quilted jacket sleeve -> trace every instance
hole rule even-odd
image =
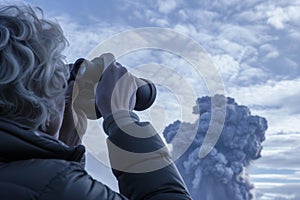
[[[118,193],[112,190],[107,186],[95,180],[89,175],[87,173],[81,165],[75,162],[72,162],[67,165],[67,167],[60,171],[44,189],[44,190],[40,192],[38,199],[43,200],[51,200],[55,199],[68,200],[105,200],[127,200],[127,198],[121,194]]]
[[[61,169],[40,194],[38,199],[45,200],[56,199],[89,200],[103,199],[108,200],[123,200],[127,199],[134,200],[192,200],[175,166],[170,158],[169,154],[163,142],[154,129],[149,123],[143,123],[138,121],[138,117],[132,113],[130,115],[121,112],[112,117],[108,117],[104,122],[104,129],[109,136],[107,142],[109,151],[110,161],[113,168],[113,172],[117,179],[119,184],[120,193],[113,191],[105,185],[95,180],[90,176],[87,173],[81,165],[75,162],[69,162],[66,166]]]
[[[107,142],[110,160],[114,174],[118,180],[120,192],[128,198],[134,200],[164,200],[168,199],[177,200],[186,200],[191,198],[181,177],[178,172],[176,167],[170,158],[168,151],[160,137],[149,122],[139,122],[138,116],[131,112],[125,111],[121,111],[112,115],[111,115],[104,120],[103,126],[105,131],[109,136]]]

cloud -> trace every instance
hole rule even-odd
[[[280,54],[278,50],[275,45],[270,44],[266,43],[267,44],[264,44],[259,47],[259,51],[261,55],[263,60],[269,60],[267,59],[277,58]]]
[[[241,12],[237,14],[238,18],[237,20],[240,22],[256,23],[261,21],[265,19],[266,18],[265,13],[256,7],[253,8],[255,9],[246,10],[248,9],[242,10],[241,11]]]
[[[245,87],[237,87],[228,89],[230,95],[235,97],[245,105],[252,105],[271,106],[284,107],[289,108],[289,111],[297,109],[300,106],[296,105],[290,105],[285,103],[286,99],[292,99],[297,98],[300,92],[299,90],[300,86],[300,79],[294,79],[290,80],[269,80],[264,84],[260,84],[252,85]]]
[[[187,20],[189,16],[188,15],[186,11],[182,9],[181,8],[178,12],[178,16],[179,15],[181,20],[183,21]]]
[[[244,87],[237,87],[227,88],[227,94],[236,98],[238,102],[248,106],[252,109],[252,113],[255,114],[266,117],[269,122],[269,126],[268,133],[275,133],[283,131],[290,132],[296,132],[300,130],[300,106],[298,102],[299,97],[300,79],[294,80],[269,81],[265,84],[248,86]],[[285,145],[289,145],[286,142]],[[300,150],[298,148],[298,153]]]
[[[277,170],[284,169],[295,170],[300,171],[300,162],[298,158],[300,150],[300,133],[282,133],[280,134],[269,134],[265,137],[267,138],[264,144],[264,148],[262,152],[262,158],[256,162],[256,168],[272,169]],[[300,179],[299,173],[297,176]],[[281,173],[278,170],[277,173]]]
[[[275,180],[279,182],[300,182],[300,175],[296,176],[296,173],[287,174],[271,173],[267,173],[263,174],[252,174],[251,176],[252,180],[256,181],[257,182],[261,180],[268,180],[268,183],[271,180]]]
[[[291,40],[299,42],[300,40],[300,31],[299,30],[291,29],[289,31],[288,29],[288,34],[291,39]]]
[[[124,30],[131,29],[127,26],[113,26],[105,22],[106,21],[91,25],[86,25],[80,24],[72,20],[71,16],[66,15],[56,16],[55,18],[59,23],[61,25],[65,35],[69,42],[70,46],[66,49],[65,53],[68,62],[75,62],[79,58],[86,57],[89,52],[97,46],[97,45],[113,35],[118,33]]]
[[[240,67],[238,62],[236,61],[230,56],[226,54],[222,54],[224,55],[216,55],[212,57],[212,58],[216,65],[224,81],[225,79],[226,83],[232,83],[236,79],[239,72]],[[227,84],[226,86],[228,86]]]
[[[280,80],[276,81],[270,80],[263,84],[252,85],[245,87],[237,87],[227,88],[228,95],[233,96],[241,103],[249,106],[253,109],[255,113],[259,113],[264,116],[268,118],[270,122],[270,129],[275,132],[274,127],[282,127],[282,131],[285,128],[290,131],[295,131],[300,130],[299,119],[297,119],[297,115],[299,115],[300,106],[297,102],[300,94],[299,90],[300,86],[300,79],[293,80]],[[296,123],[292,126],[290,126],[291,122]]]
[[[300,194],[299,190],[300,184],[294,183],[293,184],[277,185],[271,186],[273,187],[257,189],[257,192],[258,200],[293,200],[300,199]]]
[[[162,13],[167,14],[174,10],[176,8],[177,4],[178,3],[174,0],[168,0],[162,1],[158,0],[157,2],[158,6],[158,10]]]
[[[254,27],[250,26],[242,26],[238,24],[237,25],[229,24],[226,24],[222,25],[220,29],[221,29],[219,34],[231,41],[234,41],[242,45],[254,45],[259,44],[262,42],[260,38],[259,38],[255,29],[253,30],[252,28]]]
[[[283,29],[284,27],[284,22],[288,20],[289,19],[288,14],[284,12],[282,8],[278,8],[278,7],[266,13],[270,16],[269,17],[267,21],[268,23],[278,29]]]
[[[300,130],[300,107],[298,103],[300,83],[299,77],[300,73],[299,69],[298,46],[300,40],[299,23],[299,1],[288,2],[283,0],[273,1],[248,0],[241,2],[237,0],[229,1],[183,1],[177,2],[173,0],[152,2],[128,1],[122,0],[119,5],[115,5],[123,19],[122,24],[113,24],[105,20],[100,23],[81,24],[75,21],[73,17],[66,14],[57,17],[65,32],[70,42],[70,46],[66,53],[68,62],[74,62],[77,58],[86,56],[89,51],[96,45],[113,34],[133,27],[154,26],[169,27],[189,36],[203,46],[211,56],[217,66],[225,84],[227,95],[235,98],[239,104],[247,105],[251,108],[252,114],[266,117],[270,121],[262,159],[256,164],[258,168],[298,169],[296,165],[300,166],[297,157],[300,151],[299,145],[300,139],[295,132]],[[274,176],[282,182],[275,182],[274,179],[269,179],[264,183],[262,179],[258,185],[258,191],[261,195],[260,199],[277,199],[295,199],[300,198],[297,192],[299,187],[290,184],[282,185],[284,175],[277,172]],[[199,86],[198,90],[204,91],[198,77],[193,76],[193,73],[182,70],[187,64],[171,56],[164,55],[158,56],[141,52],[140,54],[136,53],[123,62],[133,67],[136,63],[147,63],[157,58],[164,60],[163,64],[172,67],[176,65],[180,72],[192,83]],[[106,144],[98,141],[104,141],[105,136],[96,134],[87,136],[86,141],[94,144],[89,146],[92,152],[101,157],[106,154]],[[289,132],[281,135],[275,135],[279,131]],[[85,20],[91,20],[91,16]],[[266,185],[271,186],[266,189]],[[291,175],[286,176],[290,179]]]
[[[281,29],[285,28],[287,24],[291,23],[299,26],[300,14],[299,12],[300,6],[288,6],[286,7],[273,7],[267,12],[268,18],[267,23],[268,23],[277,29]]]
[[[242,199],[249,200],[253,197],[251,192],[252,188],[246,169],[253,160],[260,158],[261,144],[265,138],[264,134],[267,127],[267,120],[258,116],[252,116],[248,108],[237,104],[232,98],[227,98],[225,122],[222,132],[218,141],[206,157],[200,157],[199,149],[206,145],[204,137],[208,137],[209,131],[208,132],[209,123],[217,124],[219,120],[210,119],[213,111],[220,109],[220,107],[211,105],[213,101],[219,101],[225,97],[220,96],[216,96],[212,98],[207,97],[197,98],[197,104],[193,113],[199,114],[199,119],[193,123],[189,123],[177,121],[170,125],[164,130],[163,134],[167,142],[173,145],[172,155],[179,170],[181,172],[194,199]],[[191,138],[193,140],[186,151],[183,151],[188,143]],[[193,131],[196,131],[196,136],[193,136]],[[176,159],[179,153],[182,156]]]
[[[262,83],[264,83],[267,78],[269,77],[267,73],[260,68],[252,67],[247,67],[245,68],[240,70],[237,76],[236,80],[234,80],[235,86],[236,87],[237,83],[240,87],[238,88],[246,87],[250,85]],[[232,90],[230,89],[232,88],[228,88],[228,91]]]
[[[11,5],[15,4],[19,5],[23,5],[26,3],[24,1],[20,0],[0,0],[0,3],[3,5]]]
[[[266,139],[262,153],[262,158],[257,161],[251,169],[251,180],[255,183],[257,194],[258,199],[268,199],[272,200],[283,199],[300,199],[300,194],[298,188],[299,188],[300,176],[300,162],[298,158],[300,150],[300,133],[290,133],[282,132],[275,134],[267,134]]]

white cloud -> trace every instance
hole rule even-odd
[[[238,14],[238,20],[242,22],[243,22],[247,21],[245,22],[255,23],[260,22],[260,21],[265,19],[266,17],[265,18],[265,13],[260,10],[259,10],[255,7],[254,9],[242,11]]]
[[[235,79],[235,84],[239,84],[242,87],[246,87],[250,85],[251,85],[256,82],[260,82],[268,77],[266,73],[262,69],[258,68],[251,67],[247,66],[246,68],[242,69],[240,69],[239,73],[237,76],[236,81]],[[232,88],[227,89],[230,91],[231,89]],[[236,85],[233,87],[237,87]]]
[[[151,22],[157,25],[158,26],[162,27],[166,27],[169,26],[169,22],[165,19],[160,18],[162,19],[151,18],[150,21]]]
[[[268,132],[271,133],[282,132],[280,131],[294,132],[300,130],[300,125],[299,121],[300,117],[300,114],[293,114],[289,112],[288,113],[288,108],[284,107],[285,108],[270,108],[266,107],[265,110],[258,110],[252,109],[252,112],[257,115],[264,116],[268,121],[269,125]]]
[[[259,48],[260,54],[262,54],[263,59],[265,60],[273,58],[277,58],[279,55],[280,54],[278,50],[274,45],[266,43],[266,44],[261,45]]]
[[[269,28],[274,27],[287,34],[291,42],[297,44],[300,40],[299,26],[300,18],[299,6],[293,5],[289,2],[283,1],[257,1],[247,0],[242,3],[236,0],[232,1],[213,1],[202,7],[203,2],[198,3],[196,7],[184,7],[182,2],[178,3],[173,0],[167,1],[157,1],[158,12],[154,10],[152,5],[135,1],[124,1],[127,10],[123,10],[130,16],[154,25],[171,27],[178,31],[191,37],[205,47],[215,61],[226,84],[227,95],[235,98],[239,104],[250,106],[252,113],[266,117],[269,123],[269,128],[267,134],[267,139],[264,143],[263,157],[256,162],[257,167],[274,169],[298,169],[300,165],[298,161],[300,149],[300,139],[298,134],[272,135],[281,131],[291,132],[300,131],[300,107],[298,103],[300,83],[299,77],[293,80],[286,80],[279,76],[272,76],[262,68],[258,68],[267,60],[271,60],[279,57],[284,53],[280,47],[282,43],[277,32]],[[66,53],[70,62],[79,57],[83,57],[97,44],[113,34],[128,29],[127,25],[115,27],[110,24],[103,23],[90,26],[82,26],[73,21],[71,17],[63,16],[58,18],[69,40],[71,45]],[[259,178],[270,178],[267,183],[260,182],[256,184],[259,193],[262,200],[271,199],[299,199],[299,185],[289,185],[272,181],[270,175]],[[107,162],[107,156],[105,140],[105,135],[91,131],[85,140],[90,151],[101,157]],[[283,62],[296,68],[300,66],[296,61],[286,58]],[[178,9],[178,21],[165,17]],[[163,56],[166,60],[177,64],[178,60]],[[147,61],[144,57],[137,56],[132,62],[140,60]],[[284,180],[284,175],[278,174],[273,177]],[[263,83],[257,84],[258,80],[262,80]],[[179,63],[182,67],[185,63]],[[290,175],[286,177],[292,179]]]
[[[257,191],[257,199],[260,200],[296,200],[300,199],[300,194],[299,189],[300,185],[296,183],[292,183],[294,184],[277,184],[279,185],[273,184],[273,186],[268,188],[258,188]],[[260,187],[259,186],[256,182],[256,186],[257,186]]]
[[[275,106],[287,106],[283,100],[285,98],[293,98],[294,96],[299,94],[300,83],[300,79],[295,79],[293,80],[268,80],[265,84],[259,85],[252,85],[248,87],[238,87],[229,89],[231,95],[237,98],[242,104],[249,105]]]
[[[226,24],[221,26],[221,30],[219,34],[221,35],[228,40],[237,42],[241,44],[245,44],[249,45],[249,44],[253,45],[260,44],[261,42],[261,41],[257,34],[258,34],[256,29],[253,30],[251,26],[243,26],[230,24]]]
[[[300,10],[300,6],[290,6],[286,7],[273,7],[267,12],[268,18],[267,22],[271,25],[278,29],[282,29],[285,28],[287,23],[290,23],[299,24],[300,15],[299,8]]]
[[[223,79],[223,81],[226,81],[226,83],[230,84],[237,76],[239,72],[239,63],[232,58],[231,56],[225,54],[223,55],[217,55],[212,57],[212,58],[216,65]]]
[[[288,14],[284,12],[282,8],[278,7],[272,10],[267,12],[267,13],[269,16],[268,20],[267,21],[268,23],[278,29],[283,29],[284,27],[284,22],[288,20]]]
[[[290,131],[296,131],[300,130],[300,113],[299,115],[300,105],[297,103],[299,98],[300,92],[299,90],[300,86],[300,79],[296,79],[294,80],[281,80],[277,81],[273,80],[270,80],[263,84],[259,85],[255,85],[244,87],[237,87],[227,88],[227,95],[235,98],[239,103],[250,107],[253,113],[266,117],[269,122],[269,132],[278,132],[283,130]]]
[[[210,24],[212,26],[216,26],[213,24],[211,24],[212,21],[217,19],[221,15],[218,12],[210,10],[200,9],[199,8],[197,9],[193,8],[195,9],[187,10],[186,12],[190,13],[187,15],[201,25],[206,24]]]
[[[63,31],[69,42],[70,46],[66,49],[65,53],[68,62],[75,62],[78,58],[82,57],[86,57],[89,52],[97,45],[113,35],[118,33],[129,28],[125,26],[113,26],[105,22],[96,24],[89,26],[79,24],[73,21],[71,17],[66,15],[61,16],[55,17],[59,23],[62,27]]]
[[[186,11],[182,9],[181,8],[178,12],[179,16],[180,16],[181,20],[186,21],[184,20],[188,19],[189,16],[188,15]]]
[[[294,41],[295,41],[299,42],[300,40],[300,31],[298,30],[293,29],[289,30],[289,33],[288,34],[290,38]]]
[[[256,167],[261,168],[280,170],[281,169],[300,170],[300,160],[298,159],[300,148],[300,133],[283,133],[281,134],[273,134],[275,135],[267,134],[266,136],[267,140],[263,144],[262,158],[256,162]],[[299,174],[294,174],[294,177],[300,178]],[[277,171],[278,174],[281,171]],[[286,173],[282,175],[287,175]]]
[[[257,181],[269,179],[276,179],[278,181],[295,181],[300,182],[300,176],[297,176],[295,173],[291,174],[281,174],[271,173],[269,174],[253,174],[251,175],[251,179],[254,179],[254,181]]]
[[[15,4],[20,5],[24,5],[24,1],[20,0],[0,0],[0,3],[3,5],[10,5]]]
[[[177,24],[174,26],[174,30],[178,31],[183,34],[190,36],[192,36],[192,37],[198,34],[198,33],[195,26],[192,24]],[[193,37],[196,38],[198,37]]]
[[[283,199],[292,199],[294,200],[300,198],[300,194],[298,189],[295,189],[300,187],[300,162],[298,158],[300,149],[300,133],[282,133],[280,134],[267,134],[267,138],[263,145],[262,157],[258,160],[255,163],[252,167],[251,179],[254,183],[257,193],[257,199],[268,199],[272,200]]]
[[[175,0],[166,0],[162,1],[158,0],[157,2],[158,6],[158,10],[162,13],[167,14],[174,10],[176,8],[177,4]]]

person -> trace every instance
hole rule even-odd
[[[115,192],[105,185],[92,178],[83,167],[85,148],[80,142],[86,130],[87,122],[85,113],[74,103],[81,94],[76,93],[76,83],[68,81],[70,70],[64,62],[63,49],[67,46],[67,42],[58,24],[43,17],[42,10],[33,8],[29,5],[0,6],[0,114],[0,199],[38,199],[42,200],[51,199],[109,199],[113,200],[124,199],[144,200],[191,199],[185,186],[162,141],[149,122],[141,122],[136,114],[132,111],[134,106],[136,86],[133,76],[123,67],[114,62],[107,66],[96,89],[95,96],[96,105],[104,118],[103,125],[105,131],[108,136],[107,142],[113,172],[119,184],[120,193]],[[128,158],[117,150],[122,149],[141,155],[133,158]],[[97,60],[102,60],[108,55],[104,54],[96,58],[91,64],[98,64]],[[140,154],[154,149],[153,154]],[[154,170],[144,168],[148,166],[158,167]],[[122,78],[121,87],[116,85]],[[139,133],[142,137],[133,137]]]

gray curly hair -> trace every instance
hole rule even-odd
[[[57,110],[55,98],[67,89],[67,80],[69,76],[69,70],[64,63],[64,57],[62,53],[68,43],[64,36],[61,28],[57,23],[44,19],[43,12],[40,8],[33,8],[29,5],[15,6],[1,6],[0,11],[0,115],[7,118],[36,129],[45,130],[49,116],[54,115],[61,111]]]

